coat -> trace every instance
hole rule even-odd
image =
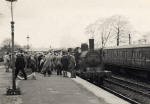
[[[54,65],[54,61],[53,63],[54,56],[49,54],[45,57],[45,61],[41,72],[45,72],[46,70],[50,70],[51,72],[51,70]]]
[[[69,55],[69,69],[73,70],[75,68],[76,64],[75,57],[73,55]]]
[[[57,56],[56,59],[56,65],[62,66],[62,61],[61,63],[62,56]]]
[[[62,56],[61,60],[62,66],[68,67],[69,63],[69,59],[67,55],[63,56]]]
[[[17,56],[15,64],[16,69],[21,69],[25,68],[25,60],[23,56],[22,55],[18,55],[20,56]]]

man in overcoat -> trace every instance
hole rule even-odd
[[[18,53],[20,54],[17,54],[15,65],[16,68],[15,73],[15,77],[16,79],[19,72],[20,71],[21,71],[23,75],[25,80],[27,80],[27,76],[24,69],[26,64],[25,61],[24,57],[22,53]]]
[[[75,58],[70,52],[69,54],[69,68],[71,72],[71,78],[76,78],[76,74],[75,69],[76,63]]]

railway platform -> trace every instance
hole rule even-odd
[[[12,83],[12,74],[10,69],[10,72],[7,72],[6,74],[4,66],[3,66],[1,62],[0,64],[0,104],[23,104],[21,102],[22,98],[22,94],[21,96],[7,96],[6,94],[7,88],[11,87]],[[19,82],[18,80],[17,83]]]
[[[79,78],[80,77],[74,78],[66,78],[61,76],[57,76],[55,72],[54,74],[49,77],[45,77],[42,75],[37,73],[36,76],[36,80],[31,80],[33,79],[28,78],[28,80],[17,80],[17,84],[20,88],[22,93],[22,95],[12,96],[8,96],[4,95],[4,94],[6,90],[7,86],[9,86],[11,82],[11,73],[7,73],[2,69],[4,68],[0,68],[0,80],[4,81],[3,85],[1,84],[0,90],[2,89],[4,90],[0,91],[0,104],[129,104],[129,103],[107,92],[84,80]]]

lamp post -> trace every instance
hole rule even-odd
[[[12,51],[11,49],[12,57],[12,63],[11,61],[12,65],[12,88],[8,88],[6,94],[9,95],[20,95],[21,93],[19,88],[16,88],[15,72],[15,65],[14,52],[14,23],[15,23],[13,19],[13,2],[18,1],[16,0],[5,0],[11,3],[11,31],[12,45]]]

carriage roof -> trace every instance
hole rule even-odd
[[[132,48],[146,48],[150,47],[150,44],[145,44],[147,45],[134,45],[122,46],[109,47],[103,48],[106,49],[119,49]]]

